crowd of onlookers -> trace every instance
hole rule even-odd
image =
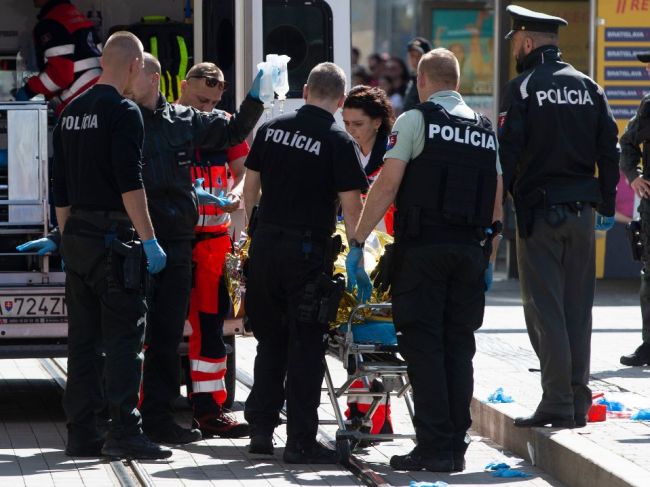
[[[415,74],[420,57],[431,49],[431,44],[424,38],[416,37],[407,45],[408,57],[408,65],[401,57],[384,53],[373,53],[366,58],[366,65],[361,64],[361,51],[353,46],[351,55],[352,61],[351,86],[364,85],[376,86],[384,90],[389,98],[396,116],[409,109],[419,102],[415,85]]]

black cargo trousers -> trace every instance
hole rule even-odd
[[[287,445],[308,445],[316,440],[322,381],[324,376],[324,356],[327,344],[327,326],[301,317],[301,306],[310,306],[306,297],[306,285],[317,280],[324,271],[330,277],[332,270],[327,239],[306,241],[295,232],[277,227],[270,228],[260,225],[256,230],[250,249],[246,287],[246,312],[258,343],[254,369],[254,384],[245,406],[245,417],[251,427],[251,435],[272,435],[274,428],[280,424],[280,412],[287,397]]]
[[[149,312],[147,318],[144,361],[142,399],[140,407],[145,431],[168,427],[174,420],[172,403],[178,396],[180,388],[180,360],[178,348],[182,339],[185,322],[188,313],[189,301],[192,284],[192,240],[159,240],[160,244],[167,256],[167,263],[163,270],[150,278],[150,289],[148,298]]]
[[[397,259],[392,288],[392,306],[394,323],[398,334],[399,351],[407,363],[408,374],[412,387],[415,413],[414,424],[419,450],[423,456],[443,459],[462,458],[467,448],[466,434],[471,424],[470,405],[473,392],[473,369],[472,360],[476,350],[474,333],[482,324],[485,301],[485,286],[484,275],[487,264],[487,258],[478,240],[470,237],[466,243],[404,244],[397,241],[395,250]]]
[[[93,215],[79,216],[73,213],[67,221],[62,238],[61,252],[65,263],[66,281],[66,300],[68,312],[68,378],[63,400],[67,421],[69,445],[82,446],[101,440],[102,434],[98,427],[97,413],[107,405],[110,418],[109,437],[121,438],[142,433],[141,420],[137,408],[142,366],[142,349],[145,330],[146,303],[143,289],[136,291],[124,289],[117,266],[121,265],[121,257],[110,248],[110,239],[116,238],[125,243],[133,238],[134,231],[125,213],[120,219],[105,218],[106,213],[92,211]],[[101,354],[105,355],[102,368]]]
[[[641,226],[642,256],[641,257],[643,268],[641,274],[640,299],[640,303],[642,318],[642,339],[644,343],[650,346],[650,200],[643,198],[639,206],[639,211]]]

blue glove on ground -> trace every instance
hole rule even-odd
[[[493,262],[489,262],[487,269],[486,268],[484,276],[485,286],[485,290],[486,292],[490,290],[492,285],[493,279],[494,264]]]
[[[360,303],[365,303],[370,298],[372,290],[372,284],[369,277],[362,266],[360,265],[363,255],[363,249],[356,247],[351,248],[346,258],[347,286],[348,291],[352,292],[356,286],[358,288],[357,297]]]
[[[263,74],[263,70],[259,70],[254,80],[248,93],[248,96],[257,100],[260,101],[260,93],[261,79]]]
[[[595,229],[602,231],[609,231],[614,226],[615,222],[615,216],[604,216],[596,212],[595,221]]]
[[[27,101],[31,99],[31,97],[28,93],[26,88],[23,86],[15,93],[14,98],[17,101]]]
[[[492,475],[494,477],[509,478],[520,477],[525,478],[531,476],[519,470],[510,469],[509,467],[504,469],[499,469],[493,472]]]
[[[167,255],[158,243],[157,239],[153,238],[142,242],[147,259],[147,269],[150,274],[155,274],[163,270],[166,265]]]
[[[206,205],[215,204],[219,206],[223,206],[229,204],[230,200],[223,196],[223,190],[220,195],[221,196],[216,196],[203,189],[202,185],[204,181],[204,178],[197,178],[194,183],[194,188],[197,195],[198,201],[200,205]]]
[[[57,251],[58,247],[55,242],[48,238],[39,238],[41,239],[32,240],[17,246],[16,249],[20,252],[36,252],[41,256],[49,253],[53,253]]]

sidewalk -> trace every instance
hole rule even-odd
[[[609,417],[605,423],[589,423],[586,428],[571,430],[514,428],[512,417],[532,413],[541,398],[540,372],[528,370],[540,367],[528,339],[517,281],[496,282],[489,295],[484,324],[477,334],[477,353],[475,359],[475,401],[473,407],[474,429],[537,465],[567,485],[596,487],[603,486],[650,485],[650,457],[647,453],[650,442],[650,423]],[[632,352],[640,342],[640,312],[638,304],[638,280],[599,282],[593,316],[592,356],[592,379],[590,385],[594,392],[604,392],[609,400],[619,401],[631,408],[650,407],[650,380],[650,369],[623,367],[619,362],[620,355]],[[511,395],[515,403],[494,405],[483,402],[498,387],[503,387],[506,394]]]

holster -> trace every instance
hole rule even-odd
[[[109,252],[109,265],[118,284],[126,290],[137,291],[142,291],[143,289],[145,272],[142,245],[140,241],[132,241],[125,243],[113,238]]]
[[[626,227],[626,231],[632,254],[633,259],[638,261],[642,260],[643,250],[643,241],[641,235],[642,228],[640,220],[632,220]]]
[[[514,198],[515,204],[516,223],[519,237],[523,239],[527,238],[532,234],[534,221],[534,208],[542,206],[542,208],[546,206],[546,195],[545,190],[541,188],[537,188],[534,192],[529,195],[523,196],[517,194]]]
[[[337,274],[331,278],[323,272],[316,281],[308,283],[305,287],[302,301],[298,308],[298,320],[304,322],[315,322],[326,327],[331,322],[336,320],[339,304],[345,288],[345,279],[343,275]]]

